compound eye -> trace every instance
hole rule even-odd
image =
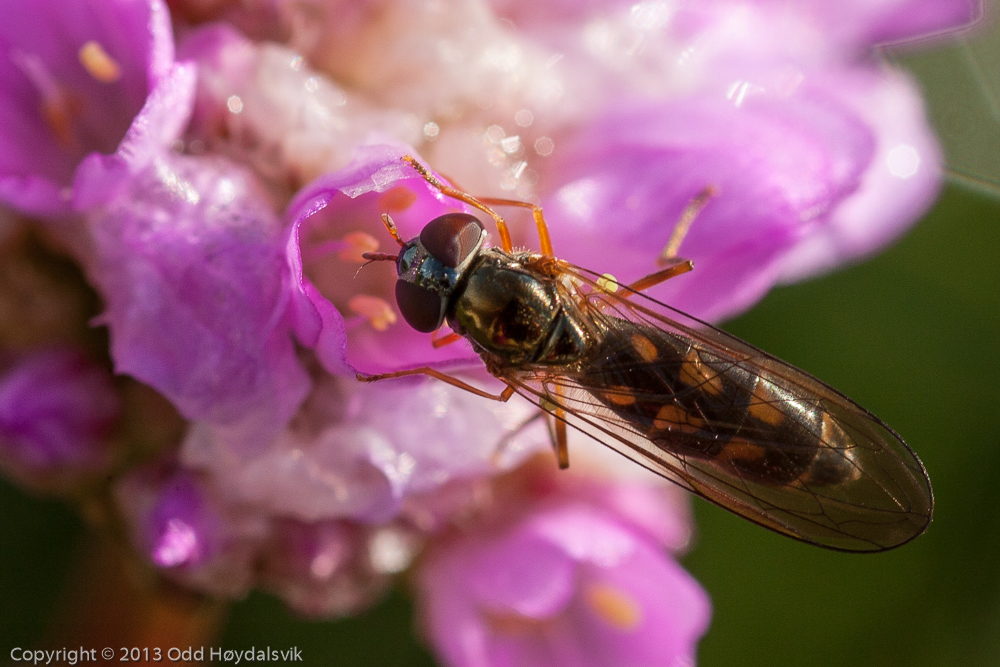
[[[397,274],[401,275],[409,271],[412,267],[419,252],[415,242],[412,240],[404,245],[397,259]]]
[[[440,296],[418,285],[402,280],[397,280],[395,291],[397,305],[403,317],[412,328],[422,333],[429,333],[435,331],[442,323],[444,319],[444,302]]]
[[[458,266],[480,247],[485,231],[483,224],[474,216],[464,213],[450,213],[438,217],[429,222],[420,233],[420,242],[430,255],[447,267],[454,268]]]

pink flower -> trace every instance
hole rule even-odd
[[[408,567],[418,547],[412,531],[390,525],[373,527],[346,521],[326,521],[307,523],[285,519],[276,521],[263,560],[262,586],[280,596],[296,611],[309,616],[326,617],[353,614],[366,608],[388,590],[392,577]]]
[[[628,515],[628,503],[614,508],[602,506],[598,498],[571,485],[547,491],[543,499],[512,513],[506,501],[495,509],[503,517],[476,521],[431,549],[419,567],[418,584],[425,627],[444,663],[452,667],[560,665],[693,664],[696,643],[709,624],[710,605],[706,594],[663,548],[656,538]],[[604,492],[644,492],[642,485],[607,484]],[[661,500],[657,506],[661,515],[670,516],[669,505]],[[602,485],[592,482],[584,485],[591,493]]]
[[[64,347],[52,347],[7,358],[0,376],[0,458],[20,476],[31,478],[55,474],[83,475],[104,472],[113,460],[108,440],[119,414],[120,403],[108,372],[83,356],[78,350]]]
[[[695,272],[652,289],[652,294],[675,307],[713,321],[736,315],[760,299],[775,283],[823,271],[873,253],[904,231],[934,200],[940,181],[940,153],[919,107],[917,89],[903,74],[872,64],[868,52],[875,39],[911,37],[914,33],[887,18],[909,11],[911,29],[921,22],[969,21],[976,16],[973,3],[947,3],[925,13],[902,3],[828,8],[823,2],[793,7],[780,3],[715,2],[680,8],[675,15],[652,2],[645,16],[613,19],[607,28],[616,38],[661,39],[629,59],[683,82],[683,93],[643,97],[627,93],[604,108],[591,132],[577,134],[548,164],[543,195],[558,253],[584,266],[631,280],[654,271],[656,258],[686,206],[707,187],[716,189],[680,247],[680,255],[695,261]],[[597,53],[602,58],[622,57],[615,42]],[[585,26],[581,25],[575,47],[587,50]],[[888,22],[866,33],[873,20]]]
[[[255,558],[266,533],[266,523],[253,514],[224,506],[200,477],[165,463],[137,468],[118,481],[115,492],[134,542],[145,556],[171,578],[214,595],[228,597],[243,596],[253,581]]]
[[[3,161],[0,167],[0,198],[27,213],[45,216],[64,214],[69,210],[76,167],[87,154],[113,152],[133,124],[150,95],[174,76],[172,33],[167,10],[160,0],[99,1],[88,0],[70,5],[60,2],[9,2],[0,34],[0,91],[2,122]]]
[[[93,245],[88,271],[107,303],[100,320],[110,328],[112,355],[118,372],[130,374],[157,389],[174,403],[184,417],[227,426],[247,449],[263,447],[288,423],[309,390],[309,380],[295,354],[291,329],[286,317],[289,278],[281,256],[281,227],[268,199],[251,172],[222,158],[182,156],[165,152],[125,181],[121,192],[87,219]]]
[[[410,497],[431,493],[452,481],[489,476],[520,463],[526,456],[547,445],[543,428],[517,430],[533,413],[525,404],[501,405],[443,383],[422,382],[363,385],[352,379],[325,378],[318,382],[291,425],[263,449],[250,449],[227,428],[198,423],[190,430],[183,445],[181,459],[186,466],[212,474],[213,485],[231,502],[265,508],[268,513],[293,517],[307,522],[341,518],[372,524],[394,520]]]
[[[380,250],[394,252],[398,247],[385,229],[372,228],[371,220],[378,220],[382,212],[391,212],[403,238],[415,237],[426,222],[452,209],[422,178],[401,162],[407,146],[366,146],[356,151],[354,161],[346,168],[319,178],[302,190],[288,208],[293,224],[286,253],[300,291],[298,310],[304,312],[315,309],[318,313],[332,304],[338,313],[346,315],[346,325],[332,316],[320,326],[321,315],[314,315],[313,336],[319,357],[330,372],[343,372],[344,367],[370,374],[430,363],[460,362],[475,366],[479,360],[466,342],[435,349],[427,336],[411,329],[397,314],[394,294],[395,274],[379,264],[361,269],[361,252]]]
[[[119,471],[112,482],[117,510],[141,553],[167,576],[213,595],[236,597],[263,586],[310,616],[353,613],[372,603],[413,562],[428,636],[443,659],[454,665],[689,664],[711,613],[706,595],[673,559],[690,541],[690,517],[669,493],[607,465],[608,478],[585,474],[575,441],[572,473],[540,472],[525,460],[549,444],[545,424],[525,402],[497,403],[425,377],[362,386],[354,375],[432,364],[488,388],[494,386],[467,341],[438,348],[403,322],[395,302],[392,266],[364,265],[363,253],[397,249],[379,218],[390,213],[406,240],[441,213],[459,209],[399,160],[412,154],[474,194],[542,202],[559,257],[628,280],[653,272],[676,222],[698,193],[713,191],[679,250],[697,269],[651,292],[702,317],[718,319],[747,309],[774,284],[824,271],[875,252],[900,234],[930,205],[940,183],[940,157],[912,81],[872,58],[874,44],[937,33],[976,19],[979,7],[969,0],[886,0],[844,3],[717,0],[695,3],[592,1],[435,3],[253,0],[238,4],[177,0],[180,63],[167,11],[159,0],[100,0],[32,5],[18,0],[0,33],[1,200],[19,211],[46,218],[48,233],[80,263],[102,300],[114,368],[156,389],[187,421],[186,434],[157,453],[156,463]],[[108,377],[66,357],[14,360],[0,388],[0,422],[8,460],[61,465],[90,450],[118,409]],[[534,226],[523,210],[506,210],[516,244],[537,248]]]

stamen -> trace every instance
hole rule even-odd
[[[619,283],[613,275],[609,273],[604,273],[596,282],[598,287],[604,291],[612,294],[618,291],[619,287]]]
[[[44,99],[42,106],[42,115],[50,129],[55,136],[57,143],[65,149],[70,150],[74,149],[77,143],[72,127],[72,114],[66,99],[62,97],[57,99]]]
[[[361,264],[367,261],[365,255],[374,250],[378,249],[378,241],[370,235],[364,232],[350,232],[340,239],[327,241],[314,245],[303,245],[302,250],[303,262],[307,264],[324,259],[331,253],[336,253],[338,258],[344,261]]]
[[[513,611],[501,611],[483,610],[483,619],[490,630],[497,634],[512,637],[519,637],[538,636],[543,634],[553,625],[554,619],[538,619],[520,614]]]
[[[101,44],[95,41],[87,41],[80,49],[78,53],[79,60],[83,67],[93,78],[102,83],[113,83],[121,78],[121,67],[104,49]]]
[[[344,245],[337,253],[339,259],[351,262],[360,263],[365,261],[364,253],[377,251],[379,247],[379,243],[372,235],[359,231],[354,231],[345,235],[341,240]]]
[[[377,208],[384,210],[397,212],[406,210],[416,201],[417,195],[412,191],[402,186],[395,186],[382,194],[379,199]]]
[[[386,301],[378,297],[367,295],[356,295],[350,299],[348,306],[354,312],[366,318],[371,326],[377,331],[384,331],[397,321],[396,313]]]
[[[642,610],[638,602],[627,592],[605,583],[594,583],[586,589],[585,599],[590,608],[603,620],[617,629],[625,631],[634,631],[642,621]]]
[[[67,150],[73,150],[78,143],[73,131],[72,122],[76,114],[77,107],[60,82],[55,79],[38,56],[14,50],[11,54],[11,59],[35,88],[41,98],[41,114],[60,146]]]

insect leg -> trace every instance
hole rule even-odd
[[[382,221],[388,231],[397,244],[402,247],[405,243],[400,236],[394,222],[388,213],[383,213],[381,216]]]
[[[508,401],[514,394],[515,388],[509,384],[500,394],[491,394],[456,378],[429,367],[418,368],[372,375],[367,375],[360,373],[356,374],[356,379],[361,382],[370,383],[393,378],[417,375],[427,375],[484,398],[504,402]]]
[[[497,227],[501,242],[502,249],[506,252],[511,252],[513,248],[509,230],[505,221],[498,213],[476,198],[466,193],[446,185],[439,180],[412,156],[406,155],[401,158],[416,171],[432,186],[440,191],[444,195],[468,204],[484,212],[493,218]]]
[[[541,251],[544,256],[554,256],[547,223],[544,218],[543,210],[540,206],[524,201],[490,197],[477,197],[478,201],[484,204],[495,206],[513,206],[526,208],[530,208],[534,219],[539,237]],[[456,189],[462,190],[461,188],[452,177],[445,175],[448,180],[455,185]]]
[[[554,446],[558,464],[560,469],[565,469],[569,468],[569,458],[567,440],[567,432],[564,414],[561,408],[558,408],[555,420],[555,433]]]
[[[666,265],[675,263],[680,246],[689,231],[692,224],[699,214],[703,210],[709,199],[717,195],[719,191],[713,186],[707,186],[688,204],[674,228],[668,241],[657,260],[660,265]]]
[[[459,340],[463,337],[456,332],[452,332],[441,337],[437,337],[432,333],[431,341],[432,345],[435,349],[443,347]]]
[[[556,399],[556,403],[546,398],[542,398],[541,407],[553,417],[554,427],[550,432],[552,442],[560,469],[565,469],[569,467],[569,460],[565,416],[565,412],[561,405],[561,400],[564,395],[561,386],[557,385],[552,389]]]
[[[543,209],[539,206],[528,202],[489,197],[489,198],[484,197],[479,200],[487,204],[497,206],[514,206],[526,208],[530,208],[536,225],[542,255],[553,257],[553,251],[547,223],[544,218]]]
[[[707,186],[689,203],[675,227],[667,244],[658,258],[657,263],[665,267],[632,283],[628,287],[631,291],[636,292],[642,291],[672,278],[693,270],[693,263],[689,260],[678,257],[677,253],[693,222],[705,206],[710,198],[718,194],[718,190],[713,186]]]
[[[689,260],[679,259],[675,264],[648,275],[628,285],[628,289],[634,292],[639,292],[674,277],[687,273],[693,269],[693,263]]]

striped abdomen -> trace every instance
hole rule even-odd
[[[658,447],[679,457],[709,460],[749,481],[782,486],[797,481],[808,484],[833,485],[856,479],[858,472],[852,453],[852,441],[825,409],[817,396],[783,386],[755,364],[698,346],[689,337],[618,318],[610,320],[613,327],[582,365],[577,381],[616,415]]]

